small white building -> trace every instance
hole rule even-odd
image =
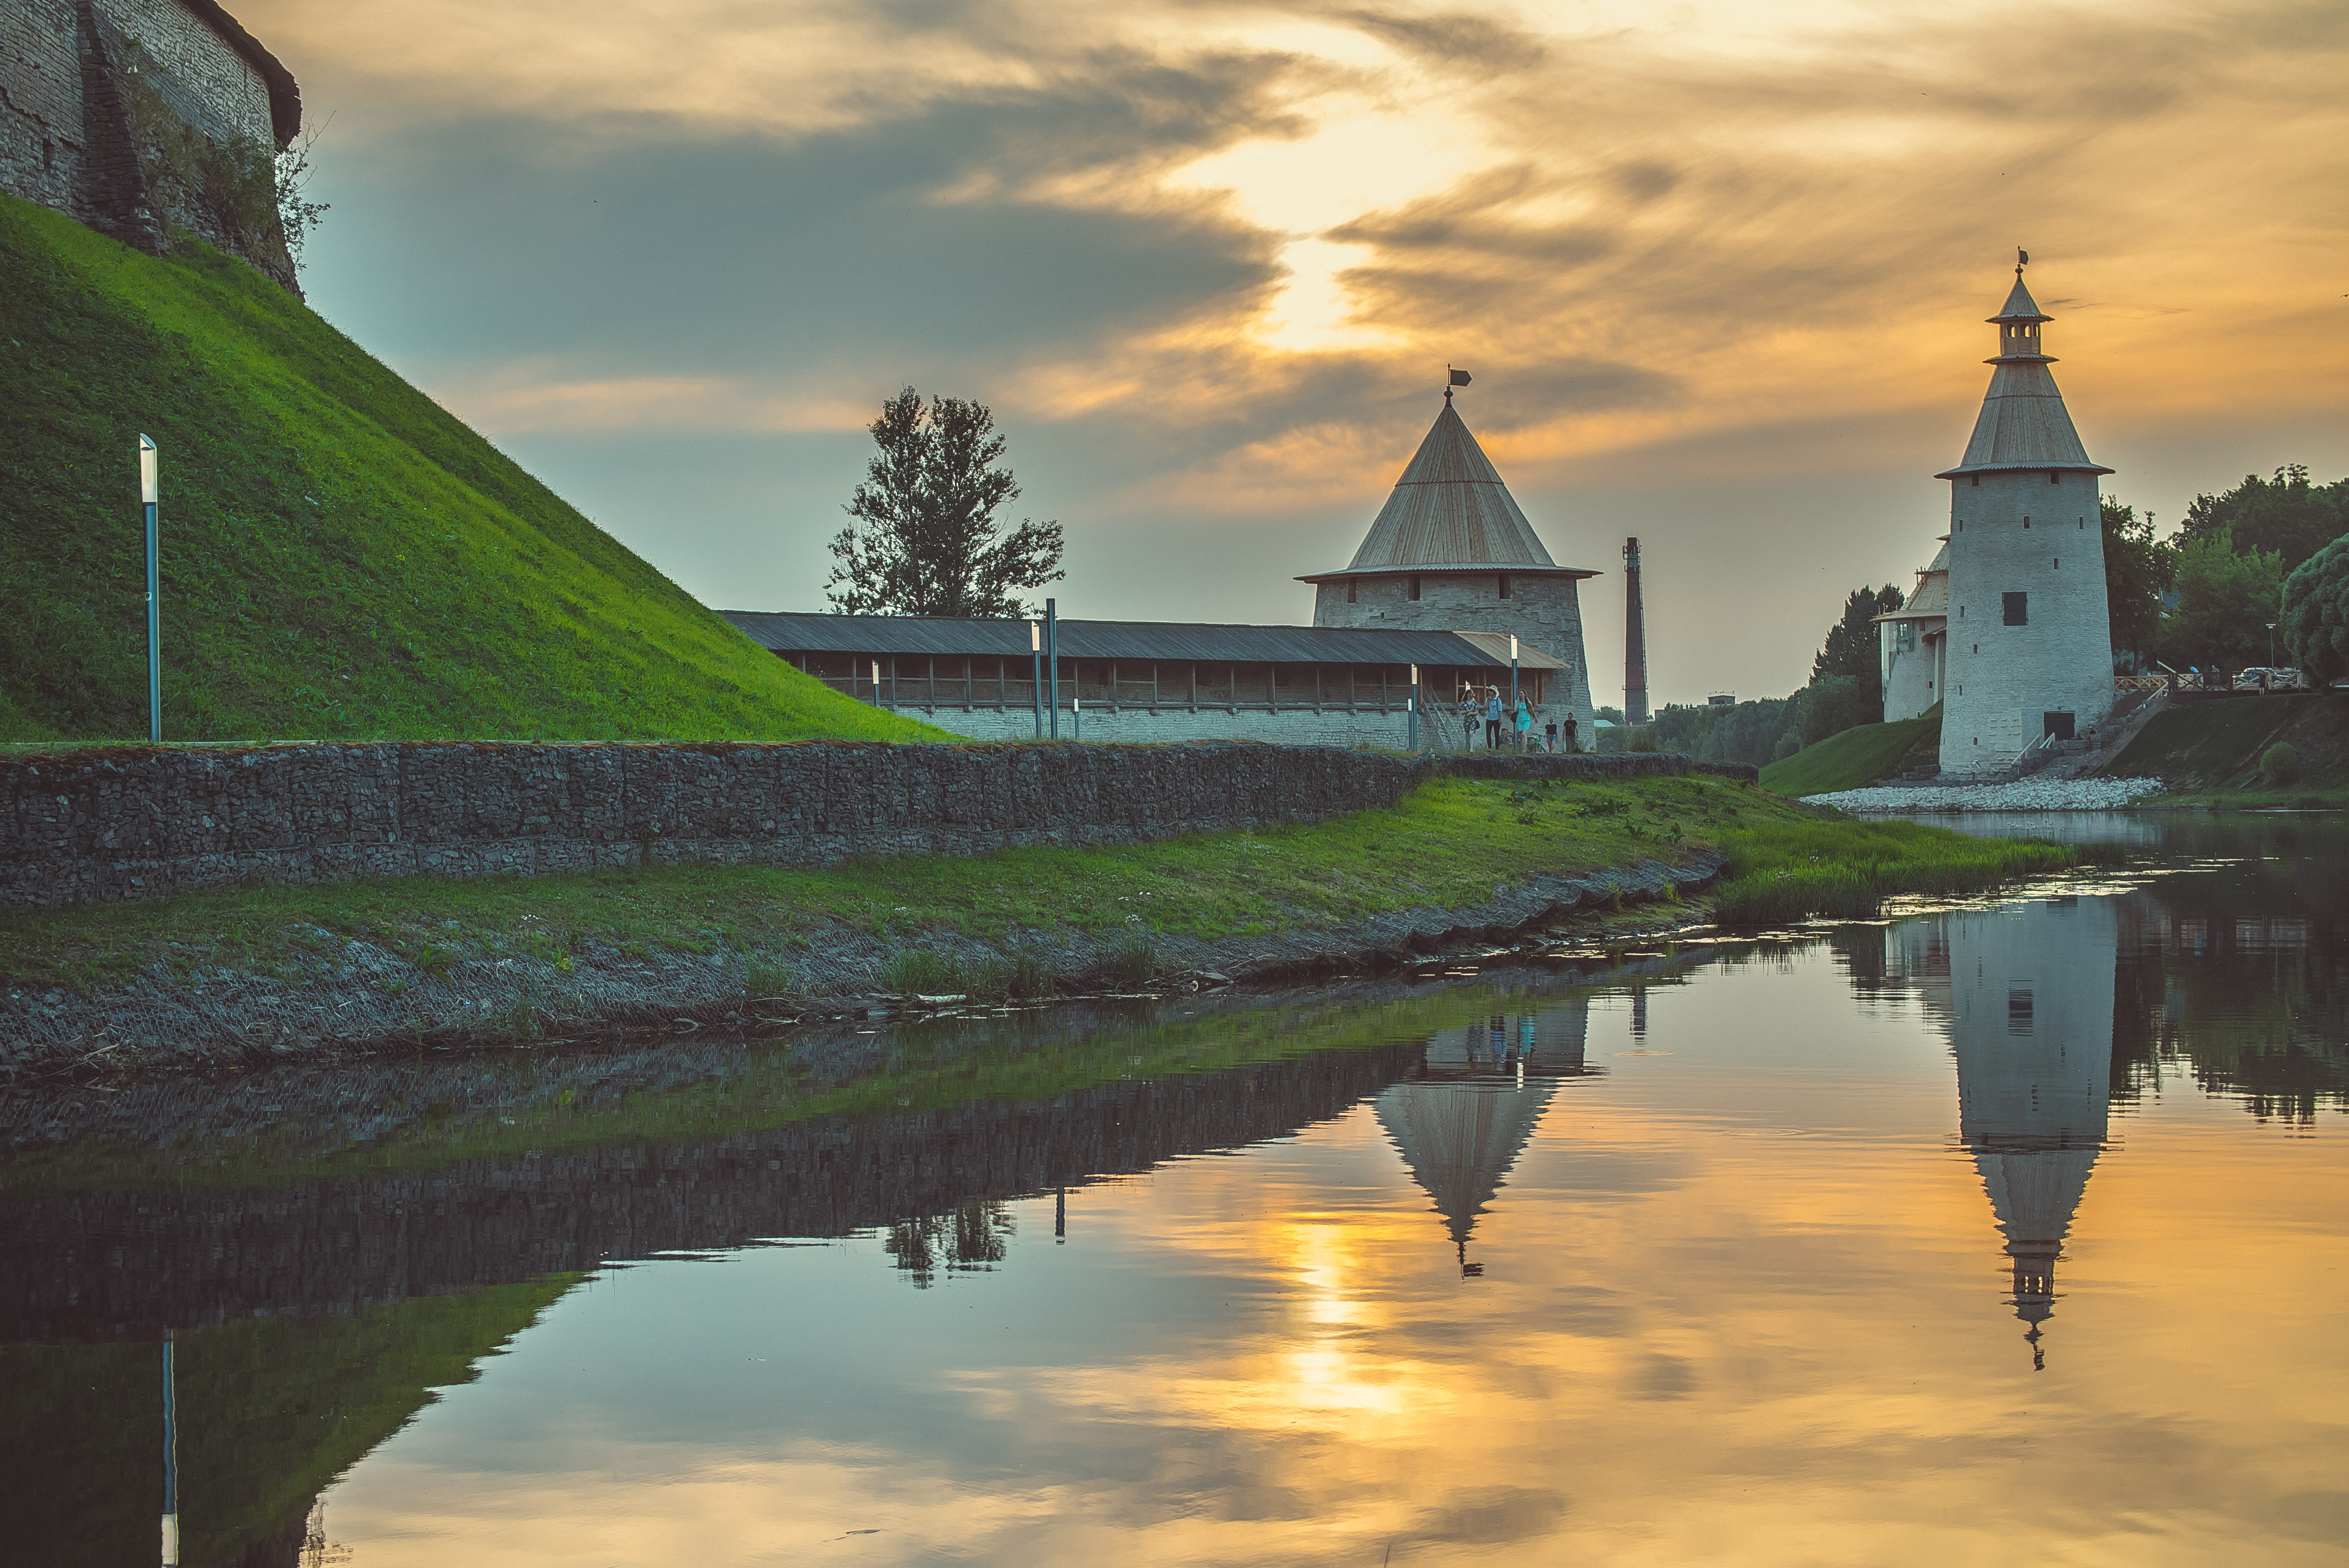
[[[1946,657],[1946,619],[1948,604],[1949,540],[1943,537],[1940,549],[1930,565],[1917,573],[1917,585],[1901,609],[1876,616],[1880,640],[1880,669],[1885,723],[1920,717],[1940,701]]]
[[[2111,709],[2114,688],[2097,480],[2112,470],[2089,459],[2043,353],[2042,325],[2050,320],[2024,288],[2021,266],[2003,308],[1990,320],[2000,332],[1992,380],[1961,463],[1936,476],[1951,484],[1951,525],[1946,546],[1945,645],[1934,665],[1943,711],[1940,763],[1945,776],[2001,772],[2043,738],[2064,739],[2100,722]]]

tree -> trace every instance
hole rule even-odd
[[[1900,590],[1889,585],[1877,591],[1862,586],[1848,594],[1841,619],[1829,629],[1821,650],[1815,657],[1812,683],[1827,676],[1850,676],[1859,681],[1878,709],[1871,718],[1880,718],[1882,703],[1879,630],[1873,617],[1901,608],[1905,601]]]
[[[2279,620],[2283,578],[2280,554],[2274,552],[2237,553],[2230,531],[2222,529],[2213,537],[2186,540],[2178,545],[2176,582],[2178,601],[2163,641],[2163,657],[2169,665],[2236,668],[2265,663],[2269,645],[2267,625]]]
[[[838,560],[826,591],[835,613],[956,617],[1017,616],[1026,612],[1014,592],[1060,580],[1062,531],[1057,521],[1040,524],[1025,520],[1006,536],[993,517],[997,508],[1021,493],[1009,468],[994,466],[1008,447],[984,404],[957,398],[935,397],[926,411],[916,390],[909,386],[887,402],[869,429],[879,450],[844,510],[861,524],[844,528],[829,547]]]
[[[2293,661],[2322,683],[2349,676],[2349,535],[2343,536],[2315,553],[2287,578],[2283,590],[2280,632]]]
[[[2249,474],[2240,485],[2220,496],[2199,495],[2190,506],[2181,528],[2181,540],[2209,540],[2230,530],[2239,552],[2273,552],[2281,556],[2282,570],[2289,574],[2333,541],[2349,532],[2349,478],[2324,485],[2311,485],[2305,466],[2291,465],[2277,469],[2270,480]]]
[[[2106,497],[2100,505],[2111,644],[2116,655],[2127,655],[2134,662],[2150,654],[2161,637],[2162,595],[2171,587],[2178,568],[2175,544],[2155,541],[2153,514],[2137,519],[2134,508]]]
[[[1798,748],[1810,746],[1856,726],[1882,721],[1881,691],[1871,696],[1868,683],[1854,676],[1832,674],[1816,676],[1789,701],[1787,734],[1795,738]]]

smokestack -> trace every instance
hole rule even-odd
[[[1640,545],[1637,537],[1629,537],[1622,552],[1626,565],[1627,619],[1626,629],[1625,717],[1627,725],[1642,725],[1649,721]]]

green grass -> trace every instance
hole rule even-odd
[[[2349,788],[2349,694],[2310,696],[2245,697],[2174,704],[2157,715],[2104,771],[2116,777],[2160,777],[2170,786],[2176,805],[2196,791],[2209,791],[2232,804],[2318,802],[2337,803]],[[2291,744],[2299,755],[2298,777],[2291,786],[2267,787],[2256,778],[2257,760],[2271,744]]]
[[[460,955],[534,955],[566,969],[583,949],[749,955],[755,995],[779,995],[782,957],[834,922],[913,952],[944,931],[992,946],[999,959],[972,965],[935,953],[894,960],[890,988],[924,994],[1013,995],[1040,991],[1023,934],[1068,929],[1112,938],[1113,975],[1138,985],[1157,966],[1156,944],[1170,935],[1213,939],[1341,927],[1406,909],[1473,905],[1537,873],[1582,874],[1717,845],[1738,878],[1857,868],[1886,890],[1959,891],[1930,882],[1936,868],[1997,866],[2002,877],[2071,863],[2057,848],[2022,851],[1914,824],[1834,820],[1744,784],[1697,775],[1601,785],[1444,779],[1426,785],[1397,807],[1312,825],[1100,850],[1023,849],[964,859],[909,856],[816,871],[750,867],[678,866],[525,879],[395,879],[314,887],[264,885],[159,901],[0,916],[0,974],[10,985],[94,990],[159,965],[191,985],[219,984],[221,970],[295,976],[362,937],[429,972]]]
[[[1940,740],[1940,717],[1938,707],[1914,719],[1853,727],[1763,769],[1761,784],[1777,794],[1798,797],[1860,788],[1931,760]]]
[[[848,700],[762,651],[280,288],[197,241],[166,262],[150,258],[38,205],[0,196],[0,741],[142,738],[147,734],[142,552],[134,445],[142,430],[160,445],[165,736],[181,740],[366,738],[774,739],[822,736],[919,740],[940,733]]]
[[[823,869],[678,866],[523,879],[390,879],[322,886],[259,885],[160,901],[0,916],[0,973],[21,984],[94,986],[161,962],[181,972],[214,965],[264,969],[332,952],[347,937],[367,937],[424,966],[460,953],[532,954],[563,964],[584,945],[703,954],[732,949],[767,960],[826,922],[839,922],[912,947],[930,930],[1011,944],[1021,929],[1069,928],[1099,934],[1129,929],[1208,938],[1335,927],[1412,907],[1475,904],[1536,872],[1581,873],[1654,855],[1668,859],[1743,824],[1808,818],[1804,809],[1718,777],[1693,775],[1605,785],[1437,779],[1391,810],[1362,812],[1326,823],[1093,850],[1022,849],[963,859],[908,856]]]

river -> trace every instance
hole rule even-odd
[[[0,1536],[12,1560],[49,1565],[157,1562],[168,1491],[185,1563],[413,1565],[1742,1563],[2337,1563],[2349,1555],[2349,1485],[2340,1478],[2349,1371],[2340,1309],[2349,1250],[2349,826],[2335,817],[2178,815],[2065,820],[2064,837],[2128,839],[2132,866],[1871,923],[1454,965],[1322,991],[1176,997],[573,1057],[525,1052],[46,1091],[0,1099]]]

